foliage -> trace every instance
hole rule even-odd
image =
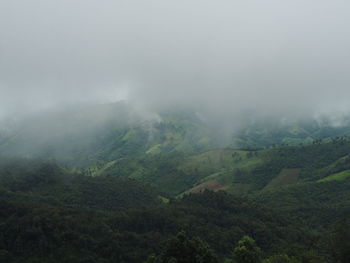
[[[321,226],[328,225],[343,215],[350,213],[350,197],[349,193],[350,185],[350,178],[342,181],[333,181],[318,183],[303,183],[287,186],[280,187],[275,189],[267,189],[254,194],[253,197],[260,203],[273,208],[283,214],[295,220],[303,220],[304,224],[312,225],[315,228],[321,228]]]
[[[235,262],[238,263],[258,263],[262,262],[262,253],[260,248],[256,245],[255,240],[248,236],[244,236],[238,243],[233,252],[233,257]]]
[[[325,262],[340,263],[349,262],[349,223],[347,217],[350,213],[350,177],[344,176],[350,168],[349,139],[337,138],[325,142],[317,141],[310,145],[279,147],[257,150],[216,149],[198,154],[190,154],[177,150],[183,138],[195,139],[184,131],[179,122],[160,123],[158,128],[165,137],[153,138],[161,150],[158,154],[154,152],[143,155],[148,145],[137,148],[147,136],[139,128],[126,129],[118,135],[117,143],[97,153],[103,160],[95,165],[73,172],[63,168],[51,161],[0,158],[0,262],[142,262],[152,253],[159,255],[149,259],[169,261],[176,251],[172,247],[179,245],[181,249],[193,251],[202,255],[211,254],[206,244],[212,248],[220,261],[228,257],[234,244],[238,243],[235,260],[254,260],[260,263],[263,253],[266,258],[264,262]],[[247,187],[243,197],[221,192],[204,191],[199,193],[192,193],[193,188],[210,181],[217,181],[229,192]],[[182,230],[186,231],[188,236],[175,235]],[[332,180],[335,175],[343,180]],[[186,192],[180,198],[174,196]],[[246,234],[255,240],[246,237],[239,241]],[[118,158],[125,155],[133,157]],[[168,240],[167,246],[161,246]]]
[[[12,200],[26,201],[28,200],[38,202],[69,207],[81,207],[93,209],[102,209],[107,210],[121,208],[135,208],[155,206],[161,203],[159,196],[161,193],[157,190],[134,180],[112,177],[101,176],[97,177],[86,176],[79,174],[72,174],[67,172],[55,164],[50,162],[24,159],[0,159],[0,197],[5,197]]]
[[[221,259],[230,253],[232,245],[237,242],[239,237],[245,234],[253,235],[266,251],[276,249],[286,242],[293,243],[302,241],[302,230],[297,227],[290,227],[293,223],[252,201],[242,198],[235,197],[223,192],[216,193],[208,191],[198,194],[191,194],[165,204],[161,202],[151,202],[158,196],[146,194],[155,191],[145,192],[146,187],[136,182],[123,179],[103,176],[95,178],[79,175],[69,174],[55,165],[49,169],[51,163],[23,160],[18,159],[12,162],[3,162],[1,178],[5,178],[0,194],[0,257],[7,262],[142,262],[151,253],[161,254],[161,244],[183,229],[191,236],[198,236],[202,241],[192,238],[189,244],[196,244],[200,250],[206,248],[205,241],[214,249]],[[34,180],[44,166],[48,178],[54,178],[48,181]],[[17,167],[33,166],[27,174]],[[23,180],[30,183],[23,185]]]
[[[335,262],[339,263],[343,263],[350,262],[350,215],[348,215],[340,219],[334,224],[331,235],[330,234],[329,242],[331,250],[331,255],[334,261]]]
[[[197,237],[189,239],[186,234],[182,231],[175,236],[168,240],[161,254],[157,257],[152,256],[148,259],[147,263],[166,263],[170,262],[183,263],[217,263],[218,261],[216,257],[210,249],[208,245],[199,238]]]
[[[320,182],[325,182],[334,180],[338,180],[340,181],[345,179],[349,177],[350,177],[350,170],[346,170],[344,171],[330,175],[326,177],[319,180],[317,181]]]
[[[298,263],[301,262],[294,258],[290,258],[288,255],[284,254],[277,254],[279,255],[274,255],[267,258],[262,261],[264,263]]]
[[[268,186],[274,188],[281,186],[306,182],[323,182],[331,179],[333,174],[340,174],[342,179],[348,178],[342,174],[350,168],[350,160],[349,153],[350,141],[340,138],[332,141],[323,143],[319,142],[305,146],[292,146],[250,151],[230,149],[216,149],[193,155],[187,155],[181,152],[173,152],[118,159],[92,168],[91,175],[107,175],[134,179],[156,186],[171,195],[179,195],[200,189],[218,190],[214,187],[219,185],[218,189],[224,189],[229,192],[239,194],[245,194],[261,190]]]

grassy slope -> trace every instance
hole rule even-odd
[[[101,166],[92,168],[94,175],[110,175],[131,178],[154,184],[166,192],[175,195],[192,191],[197,192],[203,189],[219,190],[223,189],[231,193],[242,194],[261,190],[266,187],[273,188],[285,185],[306,182],[316,182],[334,174],[350,169],[350,159],[349,154],[350,142],[346,140],[340,140],[331,142],[302,146],[279,147],[253,151],[229,149],[216,149],[204,152],[200,154],[188,155],[180,154],[175,152],[167,154],[151,155],[146,155],[142,157],[124,158],[108,162]]]
[[[317,181],[320,182],[327,182],[336,180],[337,181],[341,181],[346,179],[350,177],[350,170],[347,170],[337,173],[331,175],[326,177],[319,180]]]
[[[201,179],[196,184],[193,189],[190,189],[189,192],[194,191],[195,193],[199,189],[221,190],[224,189],[229,192],[237,192],[249,186],[240,184],[238,180],[240,176],[243,176],[250,173],[264,161],[267,151],[248,151],[229,149],[219,149],[206,152],[205,153],[188,158],[179,168],[187,174],[190,173],[195,173],[200,174]]]
[[[142,158],[125,158],[109,162],[97,169],[93,166],[92,170],[95,175],[114,175],[136,179],[157,185],[162,189],[176,195],[187,191],[193,187],[200,187],[201,183],[207,185],[206,189],[213,189],[209,186],[216,182],[223,185],[228,190],[235,188],[240,188],[235,179],[243,174],[251,173],[255,167],[259,166],[264,160],[268,150],[257,152],[228,149],[216,149],[199,154],[188,156],[174,153],[170,154],[154,155],[156,156],[149,155]]]

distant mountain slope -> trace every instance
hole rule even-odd
[[[234,193],[242,194],[260,190],[266,187],[277,187],[288,184],[307,182],[318,182],[324,178],[331,180],[330,176],[350,169],[350,141],[344,137],[323,143],[319,141],[311,145],[299,146],[288,146],[271,148],[260,150],[217,149],[193,155],[186,155],[174,152],[166,154],[146,155],[141,157],[123,158],[88,168],[86,172],[96,175],[105,175],[132,178],[155,185],[173,195],[194,191],[198,191],[202,189],[223,190]]]
[[[128,157],[176,152],[180,152],[187,155],[200,153],[211,149],[229,147],[239,149],[260,149],[274,145],[289,145],[312,144],[315,140],[350,135],[350,122],[345,117],[340,123],[325,119],[289,120],[274,118],[265,118],[261,119],[248,115],[240,120],[234,119],[211,119],[207,116],[188,110],[161,111],[157,113],[144,111],[137,109],[125,102],[119,102],[110,104],[77,106],[57,111],[42,112],[42,113],[18,120],[11,120],[0,123],[0,156],[15,156],[35,158],[51,159],[70,167],[80,167]]]
[[[350,136],[350,117],[345,115],[346,116],[324,116],[316,118],[309,117],[304,119],[296,120],[298,119],[291,120],[280,118],[249,118],[243,122],[243,123],[233,136],[233,142],[236,147],[241,148],[259,148],[268,147],[272,145],[295,145],[310,144],[315,140],[332,138],[337,137]]]
[[[56,112],[49,112],[19,121],[10,131],[4,131],[5,127],[0,127],[0,155],[7,156],[16,156],[36,158],[52,159],[71,167],[79,167],[97,162],[101,160],[105,161],[123,157],[138,156],[145,154],[155,154],[163,152],[179,151],[193,153],[205,150],[218,145],[215,141],[218,137],[213,135],[206,125],[192,112],[165,112],[151,115],[137,111],[125,103],[111,104],[67,109]]]
[[[122,208],[137,208],[154,206],[162,203],[158,191],[137,181],[115,177],[93,177],[69,173],[58,166],[50,162],[20,159],[0,159],[0,197],[4,199],[12,200],[36,202],[69,207],[91,209],[101,209],[110,210]]]
[[[150,183],[172,195],[180,197],[193,193],[200,193],[207,189],[215,191],[222,190],[232,194],[254,198],[256,202],[277,210],[280,214],[298,221],[298,224],[305,224],[321,231],[342,216],[350,215],[350,140],[346,138],[339,138],[326,142],[318,141],[310,145],[277,147],[260,150],[217,149],[189,156],[177,153],[119,159],[94,168],[91,172],[97,175],[104,175],[131,178]]]

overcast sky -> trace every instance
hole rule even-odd
[[[177,0],[0,0],[0,115],[48,108],[53,106],[85,102],[106,102],[124,99],[132,100],[140,105],[155,109],[174,105],[187,106],[218,112],[235,113],[249,109],[270,113],[275,112],[304,113],[322,110],[327,111],[347,109],[349,105],[350,91],[350,25],[350,1],[332,0]]]

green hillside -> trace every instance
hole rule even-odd
[[[257,148],[268,147],[272,145],[294,145],[294,146],[310,144],[315,140],[324,139],[329,139],[337,137],[350,136],[350,131],[349,127],[350,121],[350,116],[343,116],[341,120],[334,124],[334,120],[330,117],[324,116],[320,118],[308,118],[296,120],[290,120],[282,118],[257,118],[251,117],[244,120],[247,124],[241,126],[241,127],[235,134],[234,138],[233,138],[235,146],[241,148]]]
[[[256,152],[227,149],[218,149],[195,155],[187,155],[177,152],[155,155],[147,155],[142,157],[130,158],[124,158],[109,162],[103,165],[91,167],[87,169],[94,175],[103,175],[124,177],[136,179],[145,182],[151,183],[172,194],[179,194],[188,190],[195,185],[212,180],[218,180],[226,184],[234,178],[245,172],[249,172],[260,164],[266,151]]]
[[[114,177],[77,175],[69,172],[52,163],[23,159],[2,159],[0,167],[0,199],[1,203],[0,224],[0,257],[3,262],[125,262],[142,262],[152,253],[161,253],[162,247],[166,240],[183,230],[191,237],[198,237],[209,244],[221,262],[231,255],[233,247],[244,234],[253,237],[264,252],[263,256],[268,257],[274,254],[287,254],[295,258],[296,262],[323,262],[330,252],[323,247],[327,242],[333,224],[340,218],[349,214],[350,201],[348,195],[350,180],[323,182],[318,183],[310,182],[287,185],[279,184],[251,194],[249,198],[235,196],[224,192],[200,191],[196,194],[187,194],[177,199],[160,197],[156,190],[134,181]],[[197,161],[209,155],[216,165],[222,154],[230,153],[232,157],[233,150],[225,149],[199,155]],[[277,176],[288,176],[298,171],[284,171]],[[181,169],[189,168],[185,160]],[[239,151],[240,155],[247,152]]]
[[[340,181],[344,180],[350,177],[350,170],[346,170],[344,171],[330,175],[326,177],[319,180],[317,181],[320,182],[327,182],[335,180]]]
[[[93,175],[104,175],[131,178],[152,184],[172,195],[177,195],[189,192],[197,192],[204,189],[215,190],[224,190],[231,193],[242,194],[247,194],[267,188],[306,182],[317,182],[337,177],[347,176],[345,171],[350,170],[350,140],[343,138],[327,142],[319,142],[303,146],[289,146],[277,147],[259,150],[216,149],[193,155],[187,155],[178,152],[129,158],[123,158],[95,166],[86,168],[87,172]]]
[[[118,158],[140,156],[147,154],[156,154],[176,151],[190,153],[195,153],[219,146],[218,138],[194,112],[178,112],[173,111],[163,112],[145,117],[141,112],[135,111],[131,105],[119,103],[72,108],[58,112],[50,112],[22,120],[8,132],[2,134],[0,124],[0,155],[4,156],[52,159],[64,165],[71,167],[81,167],[101,161],[114,160]]]
[[[164,112],[148,118],[142,117],[125,104],[111,104],[103,107],[76,109],[67,114],[45,115],[16,127],[15,132],[0,136],[0,205],[0,262],[83,262],[144,262],[151,253],[162,255],[165,242],[184,230],[191,240],[199,240],[212,248],[220,262],[227,262],[239,240],[246,235],[252,237],[261,248],[262,258],[288,258],[298,263],[338,263],[340,255],[346,254],[350,240],[347,236],[348,220],[350,213],[350,138],[345,136],[348,130],[344,127],[332,128],[315,123],[279,124],[266,122],[264,129],[255,122],[242,133],[236,131],[228,141],[216,130],[194,112]],[[342,135],[335,138],[332,134]]]
[[[252,236],[263,250],[265,258],[277,253],[285,253],[302,262],[323,262],[332,255],[326,248],[331,229],[338,220],[350,214],[350,179],[346,176],[349,169],[349,141],[344,138],[325,143],[318,142],[307,146],[279,147],[253,151],[229,149],[217,149],[192,155],[175,152],[163,154],[147,154],[140,157],[122,158],[72,172],[57,165],[52,162],[26,159],[0,159],[1,234],[0,239],[0,257],[5,262],[96,262],[142,262],[152,253],[160,253],[164,241],[184,229],[191,237],[198,236],[212,247],[221,261],[232,253],[232,248],[243,235]],[[342,180],[329,180],[335,177]]]
[[[159,252],[164,241],[181,230],[185,230],[189,236],[197,236],[209,243],[221,259],[230,255],[233,246],[243,235],[248,234],[254,237],[262,249],[269,255],[275,251],[289,251],[283,244],[304,244],[305,234],[301,227],[281,215],[277,215],[273,210],[259,205],[255,202],[245,198],[232,196],[223,192],[216,193],[207,191],[197,194],[187,195],[178,200],[172,199],[168,202],[163,202],[166,198],[160,198],[158,191],[135,181],[113,177],[77,175],[69,172],[50,162],[21,159],[1,159],[0,166],[0,211],[0,259],[4,262],[142,262],[151,253]]]
[[[299,168],[295,168],[293,169],[282,169],[278,176],[271,180],[270,182],[265,188],[277,187],[278,186],[293,184],[297,182],[300,174],[300,170]]]
[[[221,122],[199,113],[188,110],[180,110],[152,112],[137,110],[131,105],[125,102],[119,102],[110,104],[77,106],[58,111],[45,112],[22,119],[0,123],[0,156],[22,157],[52,159],[66,166],[78,168],[112,161],[117,159],[175,152],[179,152],[189,155],[197,154],[217,148],[254,149],[268,148],[272,146],[289,146],[309,145],[320,139],[327,141],[335,137],[341,137],[350,135],[350,122],[345,118],[342,126],[334,126],[330,120],[325,119],[321,121],[316,119],[298,120],[288,120],[273,118],[260,119],[253,116],[248,116],[237,125],[235,120],[226,120]]]
[[[272,207],[283,214],[287,215],[294,220],[302,220],[301,222],[308,224],[315,228],[317,227],[324,226],[333,222],[338,218],[350,214],[350,177],[341,181],[335,180],[320,182],[312,182],[295,184],[272,188],[265,189],[252,195],[258,202],[267,206]]]
[[[67,207],[82,207],[92,209],[102,209],[107,210],[121,208],[137,208],[153,206],[161,204],[160,196],[160,192],[148,186],[134,180],[120,178],[118,177],[93,177],[71,173],[50,162],[25,159],[0,159],[0,197],[2,198],[24,202],[28,200],[32,202],[36,202]]]

